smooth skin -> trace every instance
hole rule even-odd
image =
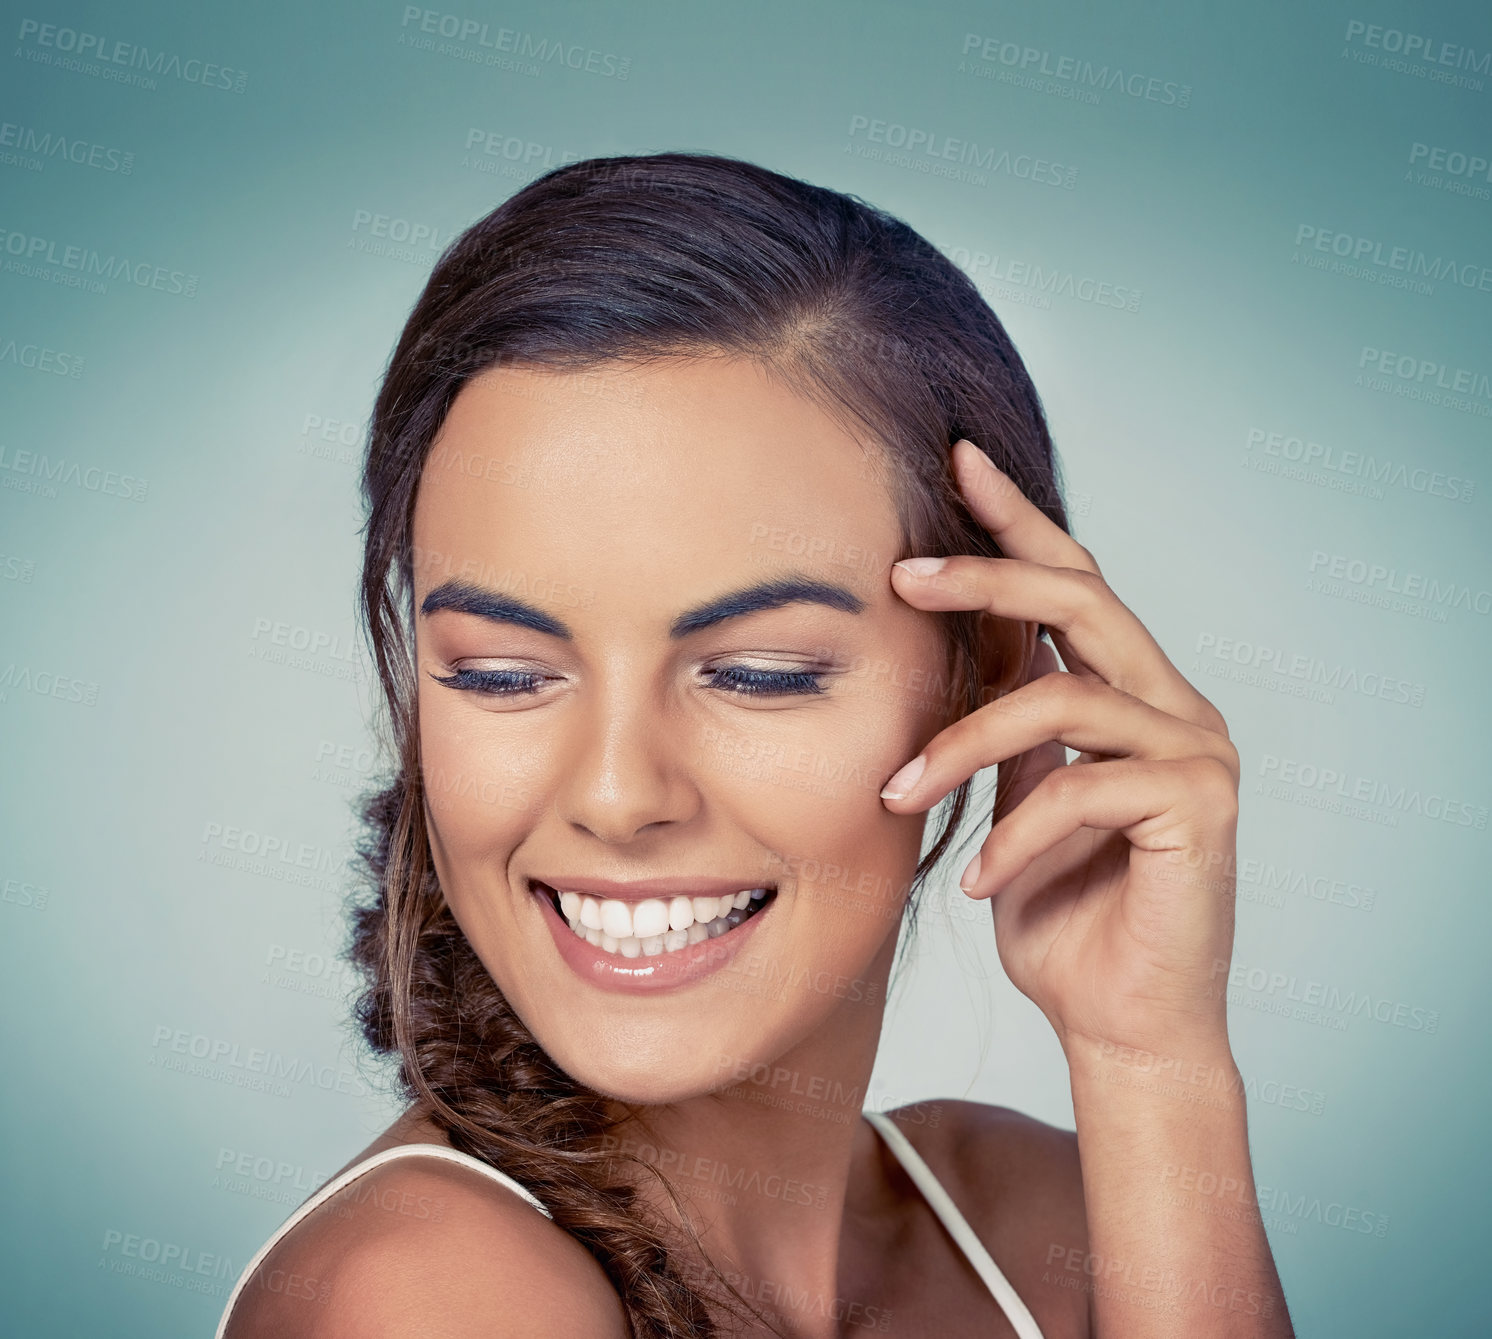
[[[887,979],[928,809],[977,769],[1005,762],[971,895],[990,899],[1001,962],[1052,1023],[1071,1065],[1076,1135],[999,1107],[939,1099],[894,1113],[1051,1339],[1084,1336],[1280,1336],[1292,1333],[1259,1216],[1230,1211],[1253,1194],[1243,1107],[1215,966],[1229,959],[1238,761],[1217,711],[1189,686],[1103,580],[1090,554],[1045,518],[967,441],[951,448],[961,491],[1008,558],[953,557],[931,574],[893,565],[901,528],[872,444],[752,361],[705,357],[571,375],[513,367],[475,377],[456,398],[423,473],[414,516],[416,605],[453,574],[514,594],[563,623],[567,636],[444,608],[417,619],[421,743],[435,862],[453,915],[515,1009],[551,1056],[582,1083],[646,1110],[618,1136],[679,1169],[685,1209],[706,1250],[792,1335],[1013,1335],[1013,1328],[859,1112],[879,1041]],[[230,1335],[621,1336],[626,1330],[616,1292],[577,1241],[489,1179],[428,1159],[405,1159],[369,1173],[285,1236],[244,1293]],[[700,983],[652,997],[620,996],[582,982],[560,959],[526,877],[568,873],[623,879],[685,873],[774,880],[780,889],[739,959]],[[797,599],[671,637],[678,614],[756,582],[790,576],[837,584],[856,595],[858,612]],[[985,609],[984,707],[964,717],[948,684],[938,610]],[[820,691],[742,693],[725,686],[732,670],[819,677]],[[1224,1211],[1176,1192],[1177,1167],[1208,1171],[1240,1192]],[[358,1157],[404,1142],[445,1142],[416,1107]],[[443,682],[461,670],[529,677],[527,691],[493,695]],[[677,1211],[642,1173],[638,1185],[667,1222]],[[1046,623],[1067,668],[1033,634]],[[898,784],[912,758],[925,760],[915,784]],[[757,1188],[720,1194],[746,1172]],[[1155,1083],[1156,1063],[1185,1083]]]

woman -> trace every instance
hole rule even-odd
[[[1289,1335],[1290,1322],[1253,1196],[1242,1093],[1225,1029],[1238,761],[1219,713],[1183,679],[1067,531],[1041,402],[1002,326],[964,275],[910,228],[859,201],[720,156],[665,154],[576,162],[538,179],[460,237],[438,263],[401,336],[375,408],[363,486],[368,509],[362,603],[388,708],[395,778],[366,808],[374,899],[358,913],[352,955],[371,980],[359,1013],[370,1044],[399,1057],[410,1110],[291,1219],[248,1267],[219,1333],[242,1336],[517,1335]],[[961,877],[967,895],[990,901],[1001,963],[1056,1029],[1071,1068],[1076,1134],[980,1103],[940,1101],[861,1118],[900,929],[951,844],[976,770],[1000,763],[994,827]],[[940,832],[924,842],[927,812],[946,798]]]

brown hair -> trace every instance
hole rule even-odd
[[[868,435],[897,501],[907,555],[1000,554],[963,502],[951,473],[948,448],[961,436],[976,442],[1057,524],[1066,527],[1050,437],[1037,393],[1004,328],[967,276],[909,226],[860,200],[724,156],[664,153],[576,161],[536,179],[458,237],[440,257],[403,330],[376,400],[362,482],[367,514],[360,608],[381,684],[391,780],[364,798],[362,856],[370,893],[354,911],[350,956],[369,982],[356,1007],[363,1035],[374,1050],[398,1056],[401,1091],[424,1107],[453,1144],[523,1182],[592,1253],[615,1286],[637,1339],[714,1336],[713,1295],[690,1276],[661,1223],[647,1222],[605,1134],[617,1124],[616,1105],[563,1073],[537,1044],[464,938],[444,902],[429,849],[415,708],[412,511],[423,462],[455,396],[472,375],[498,364],[583,369],[612,360],[719,354],[749,356]],[[951,689],[964,712],[981,706],[977,614],[946,614]],[[967,781],[945,803],[943,826],[912,878],[913,895],[949,848],[968,801]]]

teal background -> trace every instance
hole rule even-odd
[[[0,124],[98,148],[95,166],[25,150],[21,132],[0,130],[0,484],[0,989],[5,1015],[3,1285],[9,1334],[209,1334],[237,1273],[272,1227],[391,1118],[394,1106],[346,1026],[347,978],[335,967],[354,790],[367,776],[367,679],[354,645],[358,446],[384,361],[439,248],[540,170],[570,157],[676,148],[719,150],[864,197],[899,215],[972,267],[1042,388],[1067,474],[1075,531],[1173,658],[1224,711],[1246,762],[1232,1037],[1251,1081],[1250,1134],[1277,1263],[1301,1335],[1486,1334],[1490,1307],[1468,1274],[1488,1253],[1487,776],[1492,290],[1436,281],[1426,294],[1303,266],[1302,225],[1492,268],[1492,182],[1463,193],[1414,178],[1413,144],[1492,157],[1492,75],[1464,71],[1461,86],[1377,63],[1354,22],[1492,51],[1492,18],[1480,4],[1181,4],[438,4],[448,13],[598,52],[597,69],[500,70],[409,45],[402,4],[7,5]],[[1001,975],[987,923],[945,901],[893,1001],[872,1101],[968,1095],[1071,1125],[1065,1070],[1050,1028]],[[1191,87],[1186,107],[1107,90],[1096,105],[987,77],[1007,67],[963,53],[969,33]],[[1071,190],[991,171],[961,181],[870,156],[861,116],[1076,167]],[[242,71],[241,92],[160,74],[152,88],[53,63],[28,19]],[[1337,676],[1383,674],[1415,686],[1419,707],[1340,688],[1306,698],[1228,675],[1239,662],[1208,652],[1221,638],[1317,659]],[[1254,430],[1459,479],[1459,500],[1390,481],[1365,494],[1341,470],[1292,479]],[[115,280],[93,293],[16,266],[33,239],[163,267],[160,290]],[[1433,578],[1469,602],[1384,608],[1312,583],[1334,559]],[[229,1057],[267,1048],[301,1074],[280,1093],[166,1067],[178,1031]],[[1280,781],[1274,758],[1390,789],[1363,817],[1316,807],[1321,791]],[[301,884],[233,867],[214,824],[278,840],[303,860]],[[1363,373],[1365,347],[1466,373],[1457,403],[1409,397],[1417,378]],[[1267,1007],[1314,982],[1379,1010],[1306,1020]],[[1040,289],[1031,265],[1137,292],[1134,312]],[[369,251],[375,215],[408,221],[437,244]],[[318,640],[302,664],[263,659],[275,622]],[[1481,826],[1425,818],[1396,788],[1465,804]],[[179,1248],[151,1275],[128,1274],[127,1236]],[[79,466],[78,481],[40,479],[24,452]],[[1331,1225],[1348,1208],[1370,1216],[1383,1236]],[[147,482],[107,487],[81,483],[90,467]],[[496,155],[467,149],[472,131],[496,132]]]

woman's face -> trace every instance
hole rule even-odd
[[[423,469],[413,520],[419,732],[434,860],[447,901],[467,939],[544,1050],[576,1080],[620,1100],[658,1105],[715,1090],[820,1033],[880,1014],[885,967],[920,850],[925,815],[893,816],[878,799],[881,785],[951,718],[945,643],[936,618],[897,599],[887,575],[902,540],[884,469],[827,413],[747,360],[720,357],[574,372],[497,368],[469,381],[455,400]]]

